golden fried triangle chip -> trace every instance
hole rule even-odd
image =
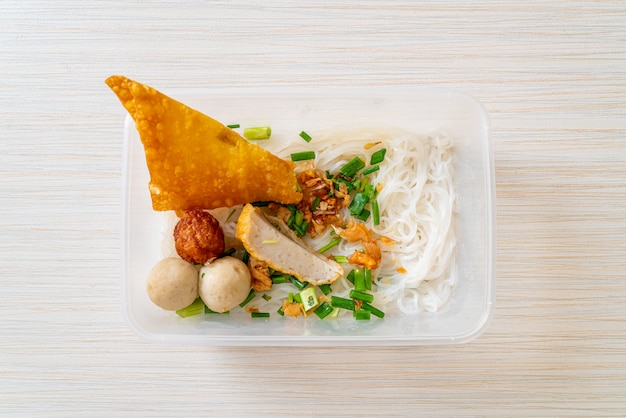
[[[294,172],[295,164],[280,158],[243,138],[234,131],[221,123],[167,96],[152,88],[122,76],[112,76],[106,79],[106,83],[113,91],[134,120],[145,151],[150,178],[149,189],[154,210],[187,210],[195,208],[210,209],[260,201],[274,201],[284,203],[298,203],[303,195],[297,191],[297,180]]]

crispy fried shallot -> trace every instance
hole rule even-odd
[[[367,228],[364,223],[358,223],[351,220],[346,229],[340,232],[340,236],[350,242],[355,242],[360,241],[361,245],[363,245],[365,252],[355,251],[349,259],[350,263],[364,266],[371,270],[376,269],[380,264],[382,257],[381,251],[376,240],[372,237],[371,233]]]
[[[259,291],[270,290],[272,286],[272,279],[271,279],[268,265],[264,262],[253,257],[249,257],[248,266],[251,274],[252,280],[251,286],[255,291]]]

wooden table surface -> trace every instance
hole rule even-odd
[[[626,416],[626,4],[622,1],[495,1],[491,2],[335,1],[232,1],[94,2],[5,0],[0,3],[0,283],[0,415],[5,416],[461,416]],[[221,348],[160,346],[142,341],[128,329],[120,310],[120,216],[123,109],[103,83],[106,76],[120,73],[166,89],[250,86],[339,86],[438,85],[468,92],[482,102],[491,117],[497,192],[497,291],[495,317],[486,332],[473,342],[455,346],[376,348]]]

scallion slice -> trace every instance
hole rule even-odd
[[[254,318],[268,318],[270,317],[270,313],[268,312],[251,312],[251,317]]]
[[[365,290],[371,290],[372,279],[371,278],[371,270],[366,267],[365,266],[363,270],[364,272],[364,278]]]
[[[356,193],[353,199],[348,208],[349,208],[351,215],[356,216],[360,215],[364,209],[366,204],[369,202],[369,198],[365,191]]]
[[[334,258],[334,259],[337,263],[341,263],[345,264],[349,263],[349,258],[344,255],[336,255],[332,257]]]
[[[363,189],[363,192],[362,192],[364,195],[368,200],[368,201],[372,199],[376,196],[376,188],[375,186],[371,184],[367,184]]]
[[[272,283],[273,284],[279,284],[286,283],[287,281],[287,276],[283,274],[278,274],[280,275],[274,275],[271,277]]]
[[[362,220],[360,221],[366,222],[369,217],[371,212],[369,210],[365,209],[363,209],[360,214],[357,215],[357,219]]]
[[[204,304],[201,298],[197,298],[196,300],[186,307],[176,311],[178,315],[184,318],[192,316],[198,315],[203,312],[204,308]]]
[[[289,278],[290,282],[300,290],[303,290],[308,284],[308,282],[304,281],[304,282],[299,280],[295,277],[294,276],[290,276]]]
[[[314,313],[321,319],[323,319],[329,315],[334,309],[331,305],[326,302],[323,302],[320,306],[315,309]]]
[[[355,309],[354,301],[352,299],[348,299],[336,296],[331,296],[331,304],[333,307],[345,309],[354,311]]]
[[[370,320],[371,312],[367,310],[358,310],[353,312],[353,317],[357,320]]]
[[[226,126],[229,128],[232,129],[240,128],[240,124],[231,124]]]
[[[320,197],[316,197],[311,207],[311,211],[315,212],[314,211],[318,209],[319,204],[321,201]]]
[[[340,177],[335,180],[337,182],[335,183],[340,183],[345,185],[349,194],[351,192],[357,189],[357,188],[355,184],[343,178]]]
[[[332,290],[330,282],[319,286],[320,290],[322,291],[324,295],[328,295]]]
[[[373,220],[373,224],[375,225],[379,225],[380,223],[380,217],[378,201],[375,199],[371,201],[371,205]]]
[[[367,290],[367,288],[365,282],[365,274],[363,269],[354,269],[354,282],[355,290],[360,291]]]
[[[290,155],[292,162],[301,161],[315,159],[316,155],[314,151],[303,151],[301,152],[293,153]]]
[[[347,280],[354,285],[355,283],[355,270],[351,270],[346,277]]]
[[[354,157],[353,159],[340,168],[340,172],[347,177],[352,177],[359,171],[365,167],[365,163],[362,159],[358,157]]]
[[[264,300],[269,301],[272,299],[272,296],[271,296],[267,294],[263,294],[262,297]]]
[[[241,303],[238,305],[242,308],[250,302],[256,295],[253,289],[251,289],[248,295],[245,300]]]
[[[307,142],[307,143],[311,141],[312,139],[310,135],[304,131],[301,131],[299,135],[303,140]]]
[[[384,312],[380,310],[366,302],[363,302],[361,306],[362,309],[365,310],[369,311],[374,315],[380,318],[384,318],[385,314]]]
[[[335,238],[318,250],[321,253],[323,253],[333,247],[337,245],[341,242],[341,238]]]
[[[303,212],[298,210],[295,215],[295,225],[297,226],[301,226],[303,222],[304,218],[304,214]]]
[[[381,163],[384,160],[386,152],[386,148],[383,148],[373,153],[370,158],[370,165],[373,165]]]
[[[369,167],[362,172],[362,175],[366,176],[375,172],[379,170],[381,168],[377,165],[374,165]]]
[[[264,127],[257,127],[245,128],[243,135],[246,139],[251,140],[262,140],[269,139],[271,135],[271,129],[268,125]]]
[[[374,301],[374,296],[371,294],[356,290],[351,290],[349,294],[350,298],[356,299],[370,303]]]

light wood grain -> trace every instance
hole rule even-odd
[[[246,415],[255,416],[333,415],[392,416],[626,416],[626,3],[619,1],[539,1],[452,2],[372,1],[322,2],[131,2],[11,1],[0,2],[0,282],[0,416]],[[498,248],[496,315],[486,334],[470,344],[449,347],[389,348],[210,348],[153,346],[134,337],[120,314],[119,266],[120,196],[123,110],[103,84],[105,76],[122,73],[164,89],[224,86],[441,85],[466,91],[479,99],[490,113],[496,165]]]

